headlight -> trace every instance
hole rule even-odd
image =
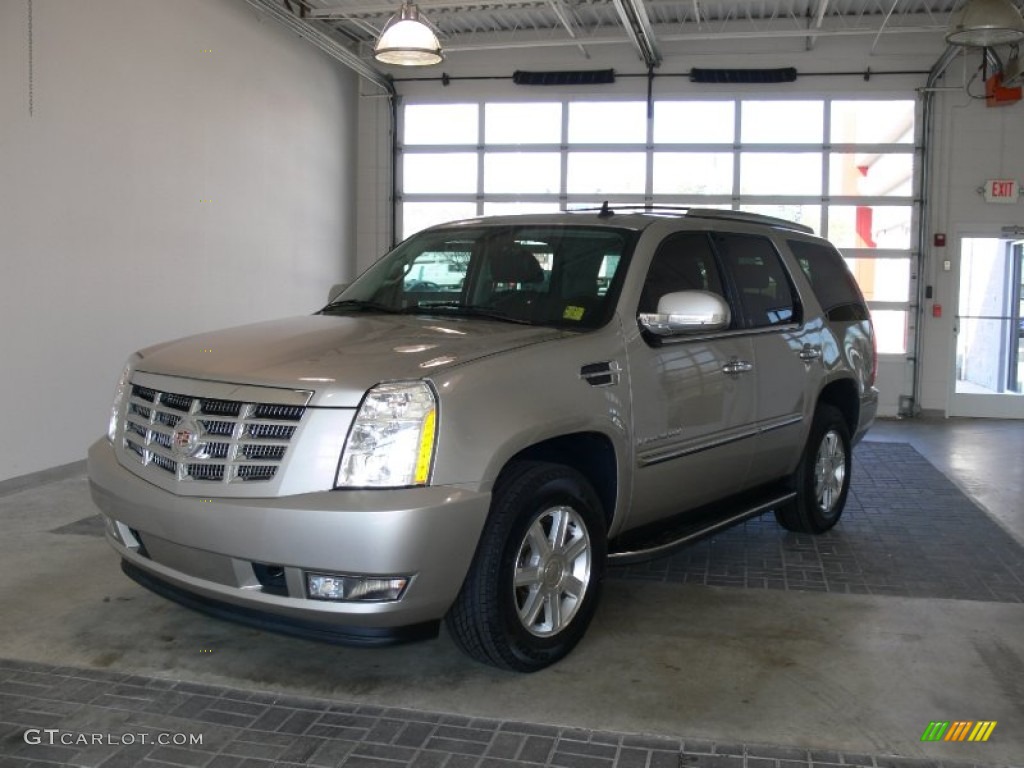
[[[122,408],[124,399],[130,385],[130,381],[134,365],[138,358],[133,356],[126,364],[116,386],[114,395],[108,427],[108,438],[111,442],[115,442],[119,420],[121,416]]]
[[[430,477],[436,432],[437,400],[432,388],[425,382],[382,383],[369,390],[356,415],[347,439],[338,471],[336,485],[340,487],[402,487],[427,485]]]

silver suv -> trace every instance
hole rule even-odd
[[[210,333],[151,347],[132,356],[117,385],[108,434],[88,452],[92,493],[125,572],[142,585],[185,605],[275,630],[367,645],[435,635],[443,618],[455,643],[478,660],[523,672],[543,668],[570,652],[592,620],[606,564],[651,558],[767,510],[788,530],[817,533],[836,525],[848,494],[851,450],[873,421],[876,410],[874,334],[865,303],[841,256],[828,242],[789,222],[729,211],[631,212],[606,207],[599,212],[476,219],[430,228],[401,243],[315,314]]]

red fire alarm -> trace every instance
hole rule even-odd
[[[935,247],[944,247],[946,244],[946,237],[945,233],[935,233],[933,242]]]
[[[934,303],[932,309],[932,313],[933,317],[937,318],[941,318],[942,314],[942,305],[938,303]]]

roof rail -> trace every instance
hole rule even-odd
[[[814,235],[813,229],[807,226],[786,219],[748,212],[723,209],[700,208],[682,205],[667,205],[652,203],[645,203],[610,205],[608,201],[604,201],[600,208],[575,208],[571,212],[597,212],[600,218],[612,217],[618,211],[636,211],[646,213],[659,213],[682,214],[689,217],[727,220],[757,224],[776,228],[787,229]]]
[[[611,217],[617,212],[663,212],[679,214],[691,210],[691,206],[681,205],[677,206],[648,203],[635,203],[611,204],[605,200],[600,207],[591,207],[571,208],[566,212],[577,213],[598,212],[600,217]]]
[[[808,234],[815,234],[811,227],[784,219],[765,215],[741,211],[722,209],[690,208],[685,215],[689,217],[700,218],[719,219],[753,223],[778,228],[794,230]]]

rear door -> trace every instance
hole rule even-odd
[[[759,435],[753,451],[749,479],[752,484],[770,481],[792,472],[800,455],[806,433],[810,402],[822,377],[821,317],[805,323],[804,311],[792,282],[772,241],[760,234],[713,233],[712,239],[727,279],[731,281],[742,313],[742,322],[752,346],[756,383],[756,425]]]

